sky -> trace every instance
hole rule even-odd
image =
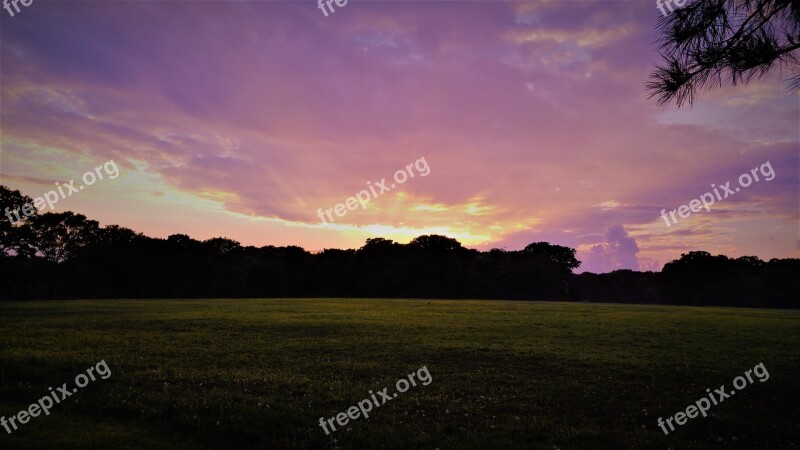
[[[517,250],[539,240],[576,248],[582,271],[655,270],[686,252],[700,250],[733,257],[754,255],[763,259],[800,257],[800,96],[787,90],[778,70],[763,79],[704,92],[692,107],[658,106],[643,87],[659,59],[656,25],[661,14],[653,1],[585,1],[503,2],[463,1],[349,1],[326,17],[313,1],[113,1],[35,1],[13,16],[0,9],[0,183],[34,198],[71,181],[113,159],[120,175],[98,181],[54,204],[55,211],[77,211],[105,225],[117,224],[157,238],[181,232],[202,240],[223,235],[247,245],[298,245],[310,250],[360,247],[367,238],[382,237],[404,243],[422,234],[446,234],[470,248]],[[743,172],[760,178],[727,198],[720,194],[713,205],[672,221],[661,216],[727,183],[736,188]],[[371,197],[365,207],[335,208],[363,190]],[[400,183],[399,169],[416,175]]]

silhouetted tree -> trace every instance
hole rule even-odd
[[[736,259],[735,258],[735,262],[745,267],[762,267],[765,263],[764,261],[755,256],[743,256]]]
[[[789,79],[789,87],[793,90],[800,89],[799,61],[794,51],[800,48],[800,2],[796,0],[693,0],[688,5],[668,14],[660,20],[658,27],[661,35],[660,50],[664,63],[657,65],[646,87],[661,105],[674,101],[680,106],[693,103],[698,91],[721,85],[724,76],[734,85],[765,76],[774,68],[789,68],[795,73]]]
[[[437,235],[424,235],[413,239],[407,246],[412,250],[419,250],[425,252],[449,252],[461,250],[463,247],[457,240],[445,236]]]
[[[368,238],[363,246],[359,250],[360,253],[366,255],[391,255],[395,252],[400,249],[401,246],[392,240],[383,238]]]
[[[690,252],[667,264],[661,273],[621,270],[606,274],[572,274],[579,265],[574,249],[539,241],[517,251],[494,249],[484,252],[465,248],[455,239],[439,235],[419,236],[406,245],[381,238],[368,239],[360,249],[327,249],[314,255],[297,246],[243,247],[232,239],[217,237],[201,242],[183,234],[170,235],[167,239],[152,238],[117,225],[103,227],[81,215],[69,212],[36,215],[13,227],[2,225],[4,257],[0,258],[4,287],[0,292],[2,299],[288,297],[324,297],[475,298],[541,300],[576,300],[633,303],[797,307],[800,296],[800,259],[775,259],[765,262],[751,255],[734,259],[701,251]],[[6,205],[18,205],[29,200],[16,191],[0,190]]]
[[[115,225],[110,225],[98,230],[96,242],[104,244],[119,245],[131,244],[144,237],[141,233],[137,233],[133,230]]]
[[[33,200],[29,197],[23,195],[17,190],[12,191],[4,185],[0,185],[0,257],[13,255],[32,256],[36,250],[33,244],[33,237],[30,225],[30,220],[39,214],[32,206]],[[32,214],[30,218],[25,215],[22,210],[27,204],[27,211]]]
[[[31,226],[36,247],[41,254],[47,259],[54,262],[62,262],[73,256],[82,248],[96,241],[98,234],[99,225],[97,221],[87,219],[84,215],[68,212],[59,213],[48,213],[31,218]]]
[[[215,238],[209,239],[203,242],[204,247],[208,248],[214,253],[221,255],[226,255],[241,249],[241,246],[239,242],[228,238],[217,237]]]
[[[525,254],[535,256],[542,256],[552,261],[569,272],[579,267],[581,263],[575,256],[576,250],[571,248],[557,245],[553,245],[546,242],[538,242],[527,245],[523,251]]]

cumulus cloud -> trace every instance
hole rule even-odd
[[[618,224],[610,227],[605,231],[605,237],[606,243],[597,244],[590,247],[588,254],[584,256],[585,260],[583,269],[590,272],[599,273],[622,269],[639,270],[640,264],[637,255],[639,252],[639,248],[634,238],[630,237],[622,225]]]

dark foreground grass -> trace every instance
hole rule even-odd
[[[197,301],[91,301],[0,303],[0,416],[11,416],[65,382],[74,387],[74,377],[102,359],[112,368],[111,378],[93,382],[56,407],[49,416],[36,417],[10,436],[0,427],[0,449],[162,448],[167,449],[238,448],[526,448],[557,449],[646,448],[745,448],[782,449],[800,446],[800,314],[796,311],[477,301],[360,300],[253,300]],[[327,437],[318,425],[319,416],[331,417],[386,386],[393,393],[396,380],[425,365],[434,381],[412,389]],[[770,380],[753,384],[665,437],[655,419],[672,415],[724,383],[729,391],[733,379],[763,361]]]

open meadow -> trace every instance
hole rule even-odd
[[[665,448],[681,449],[736,448],[782,449],[800,446],[800,311],[532,302],[353,299],[246,299],[165,301],[141,300],[0,302],[0,416],[10,417],[66,382],[73,387],[76,375],[104,360],[112,373],[107,379],[97,379],[10,434],[0,428],[0,449],[153,448],[157,449],[240,448],[515,448],[554,449]],[[732,391],[732,380],[762,362],[770,377],[754,383],[665,436],[656,419],[674,415],[721,385]],[[426,385],[419,383],[385,404],[327,435],[319,425],[320,417],[331,418],[386,387],[395,392],[395,381],[425,366],[433,379]]]

